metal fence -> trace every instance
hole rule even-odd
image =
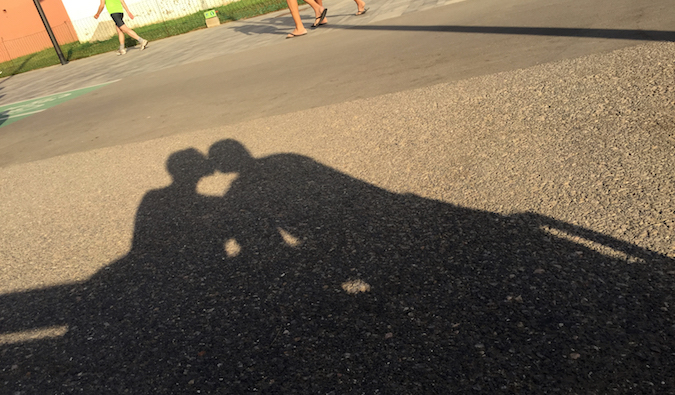
[[[52,43],[46,31],[42,31],[31,35],[11,40],[5,40],[0,36],[0,62],[6,62],[51,47]],[[52,29],[57,40],[60,44],[64,44],[74,42],[78,40],[75,30],[70,22],[65,22],[58,25],[52,25]]]
[[[147,25],[165,22],[194,14],[200,11],[221,6],[231,2],[234,0],[147,0],[132,3],[127,2],[128,7],[135,17],[133,20],[126,14],[124,19],[126,24],[133,29]],[[114,23],[105,10],[98,20],[91,17],[78,20],[73,22],[73,25],[80,42],[97,41],[103,41],[116,34]]]
[[[235,0],[146,0],[136,2],[127,1],[127,5],[136,18],[132,19],[126,14],[124,18],[125,22],[131,29],[154,24],[158,24],[157,29],[164,29],[163,35],[178,34],[167,30],[172,29],[181,29],[176,25],[175,20],[180,18],[187,26],[195,23],[184,17],[191,16],[203,23],[203,17],[195,13],[227,4]],[[76,42],[86,42],[105,41],[117,34],[114,23],[105,10],[97,20],[93,16],[73,21],[67,21],[54,25],[55,21],[50,21],[57,40],[61,45]],[[46,30],[32,35],[10,40],[3,40],[0,36],[0,63],[10,61],[51,47],[52,44]],[[175,21],[168,26],[167,21]],[[147,38],[153,38],[151,32]]]

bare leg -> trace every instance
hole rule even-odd
[[[125,39],[124,34],[119,27],[116,26],[116,28],[118,35],[120,45],[120,49],[123,49],[125,46]]]
[[[293,18],[295,24],[295,28],[291,34],[295,35],[299,35],[304,34],[307,32],[302,23],[299,13],[299,8],[296,0],[286,0],[289,9]],[[313,0],[305,0],[306,3],[310,5],[313,9],[317,18],[320,16],[324,9],[323,7]]]
[[[290,34],[297,35],[304,34],[307,32],[302,23],[299,13],[299,8],[296,0],[287,0],[287,4],[293,18],[295,25],[295,29]]]
[[[120,30],[128,35],[133,38],[140,42],[141,41],[139,36],[131,29],[125,25],[119,28]]]
[[[365,12],[365,2],[362,0],[355,0],[355,1],[357,5],[357,15],[359,15]]]
[[[323,8],[323,0],[315,0],[317,4]],[[327,16],[320,24],[322,25],[327,23],[328,21]],[[320,14],[316,16],[317,18],[321,15]]]
[[[304,0],[306,3],[312,7],[315,13],[315,17],[319,17],[324,10],[324,8],[321,4],[321,3],[314,0]]]

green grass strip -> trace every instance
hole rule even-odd
[[[178,35],[205,28],[204,10],[199,12],[179,18],[140,27],[133,29],[142,37],[149,40],[155,40]],[[287,8],[286,0],[240,0],[213,9],[217,12],[220,22],[224,23],[254,17]],[[17,58],[0,64],[0,77],[4,77],[50,66],[61,64],[53,47],[44,50]],[[61,49],[66,59],[71,61],[117,50],[119,45],[117,35],[103,41],[81,43],[77,42],[61,45]],[[126,37],[126,47],[136,46],[136,40]],[[304,4],[303,0],[298,3]]]

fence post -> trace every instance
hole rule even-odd
[[[165,29],[165,33],[168,35],[170,34],[166,25],[166,19],[165,19],[160,7],[156,0],[154,2],[156,6],[157,11],[159,14],[162,20],[162,23]]]
[[[2,47],[7,55],[8,58],[12,66],[12,68],[14,68],[16,67],[13,61],[13,59],[6,46],[4,43],[4,38],[2,37],[0,37],[0,42],[2,45]]]

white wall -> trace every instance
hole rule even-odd
[[[235,0],[125,0],[128,7],[136,18],[132,20],[125,14],[125,23],[131,28],[173,19],[203,10],[213,8]],[[115,33],[114,25],[109,15],[105,9],[97,20],[93,16],[96,12],[101,0],[61,0],[72,22],[80,42],[90,41],[96,33],[96,39],[101,40],[107,39]]]

